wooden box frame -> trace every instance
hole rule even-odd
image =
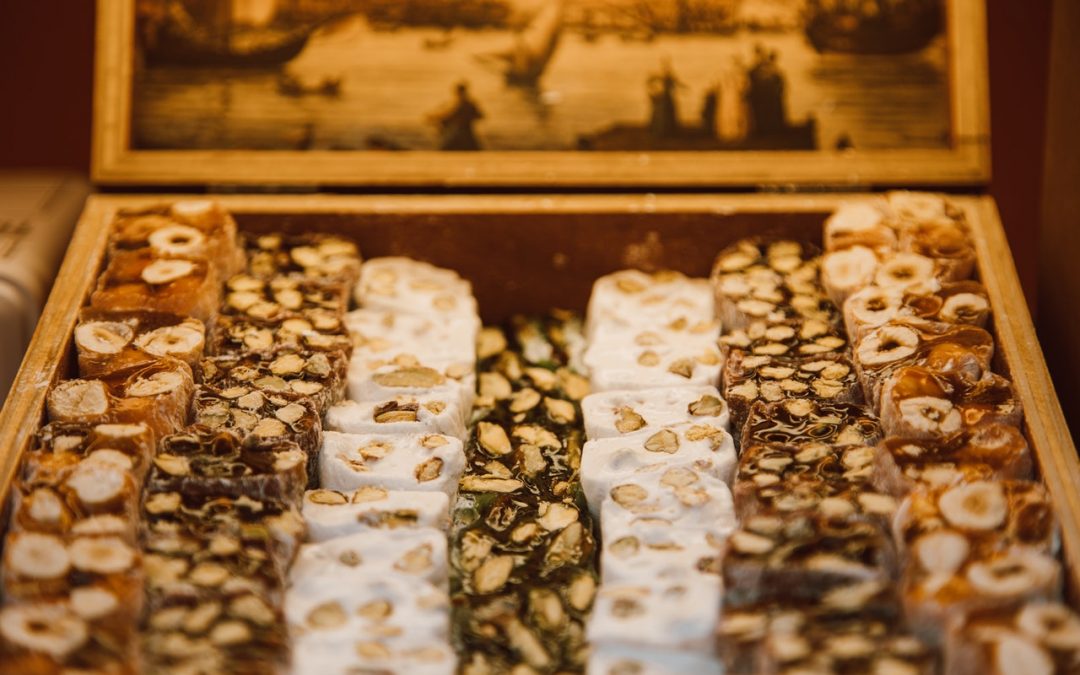
[[[719,247],[752,233],[770,233],[820,240],[823,218],[842,202],[870,198],[866,195],[810,195],[674,196],[455,196],[451,197],[227,196],[219,201],[236,215],[243,230],[334,231],[356,238],[367,256],[407,254],[458,269],[472,280],[486,320],[499,320],[513,310],[530,311],[560,305],[583,309],[593,278],[626,265],[668,267],[703,276]],[[985,284],[993,311],[996,342],[995,370],[1012,378],[1025,411],[1025,430],[1059,519],[1070,596],[1075,600],[1080,586],[1080,464],[1042,354],[994,203],[989,197],[955,197],[971,222],[981,281]],[[71,334],[104,260],[109,227],[118,209],[150,205],[175,196],[91,196],[79,223],[51,295],[0,418],[0,496],[9,504],[12,480],[43,419],[47,393],[52,384],[75,373]]]
[[[187,185],[349,187],[374,189],[392,187],[514,187],[579,188],[634,187],[643,188],[791,186],[933,186],[985,184],[990,178],[987,45],[984,0],[946,0],[953,147],[944,149],[816,151],[589,152],[514,152],[254,151],[137,150],[130,148],[130,116],[132,103],[134,0],[98,0],[95,90],[91,171],[94,182],[104,185]]]

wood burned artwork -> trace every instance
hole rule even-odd
[[[625,182],[717,181],[718,162],[708,170],[683,153],[731,159],[782,154],[822,167],[878,163],[898,151],[924,159],[963,156],[966,172],[985,131],[968,111],[984,105],[956,90],[983,77],[981,39],[959,34],[980,27],[982,8],[973,0],[471,0],[103,0],[102,29],[113,43],[130,34],[130,43],[101,56],[115,65],[98,73],[105,86],[99,92],[99,166],[152,153],[169,161],[206,152],[324,154],[322,171],[332,176],[349,166],[353,184],[370,172],[389,182],[423,182],[427,173],[465,182]],[[640,153],[666,155],[664,163],[635,168],[621,163]],[[179,162],[168,172],[178,174],[233,170]],[[725,170],[722,182],[752,180],[755,167]],[[280,164],[262,181],[305,180]],[[575,180],[551,170],[575,165]],[[236,165],[242,179],[259,168]],[[806,173],[805,180],[829,180],[820,173]],[[627,155],[606,166],[604,155]]]

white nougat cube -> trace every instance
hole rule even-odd
[[[646,534],[652,529],[683,530],[710,533],[715,537],[725,539],[737,526],[731,490],[722,480],[695,468],[693,464],[677,465],[661,462],[624,475],[614,481],[604,496],[600,509],[601,531],[604,538],[627,532]]]
[[[463,410],[471,410],[476,390],[475,372],[458,369],[459,364],[447,364],[425,360],[407,360],[402,362],[385,364],[371,369],[352,363],[347,378],[348,398],[354,401],[377,401],[402,396],[424,396],[455,400]]]
[[[593,391],[634,390],[691,386],[718,386],[724,360],[718,347],[715,343],[703,347],[691,346],[640,347],[636,346],[614,347],[593,341],[585,354],[584,361],[588,369]]]
[[[364,531],[405,528],[433,528],[445,531],[449,525],[449,498],[444,492],[390,491],[380,487],[363,487],[351,492],[338,491],[326,489],[308,490],[303,497],[302,514],[308,528],[309,541],[319,542]]]
[[[655,430],[683,423],[702,423],[728,430],[730,414],[728,407],[715,386],[694,387],[688,386],[655,389],[606,391],[589,395],[582,400],[582,409],[586,434],[590,440],[624,436],[646,430]]]
[[[601,506],[609,497],[613,487],[628,480],[660,480],[661,469],[683,466],[704,477],[727,484],[732,480],[737,462],[734,440],[725,429],[707,424],[684,424],[655,430],[646,430],[616,438],[605,438],[588,441],[583,448],[580,471],[581,482],[587,501],[594,516],[600,513]],[[673,489],[659,481],[658,486],[669,492]],[[705,486],[707,481],[694,484]]]
[[[597,594],[587,629],[587,639],[596,647],[619,645],[641,646],[696,651],[707,655],[714,650],[715,636],[721,608],[721,592],[719,584],[706,584],[677,581],[656,580],[639,584],[602,584]]]
[[[465,422],[459,402],[455,397],[417,396],[398,396],[386,399],[369,401],[346,401],[331,407],[325,416],[325,429],[357,434],[443,434],[464,440],[466,436]]]
[[[302,545],[290,570],[290,579],[296,583],[303,583],[310,579],[333,578],[347,585],[394,575],[420,579],[441,587],[446,585],[448,576],[447,555],[447,536],[444,531],[432,528],[417,527],[381,530],[368,530],[319,542]]]
[[[623,270],[599,278],[594,282],[587,310],[586,334],[591,340],[594,333],[601,325],[613,323],[630,326],[663,326],[681,321],[693,324],[712,321],[715,315],[713,291],[707,279],[690,278],[672,271],[650,274],[635,270]]]
[[[618,644],[596,646],[591,650],[586,670],[589,675],[625,675],[629,673],[636,675],[721,675],[725,672],[722,663],[718,658],[709,655],[670,649],[655,648]]]
[[[382,638],[364,639],[355,637],[328,641],[302,639],[295,641],[292,647],[292,674],[297,675],[352,675],[367,674],[390,675],[455,675],[457,671],[457,655],[451,644],[435,642],[421,646],[396,647],[393,640]]]
[[[354,347],[351,362],[361,364],[393,362],[403,356],[420,357],[451,363],[459,362],[468,366],[471,371],[475,363],[476,341],[480,323],[475,316],[445,319],[441,317],[430,317],[386,310],[363,308],[346,313],[345,323],[353,338]]]
[[[322,487],[342,491],[349,491],[368,486],[382,487],[391,490],[424,491],[437,490],[445,493],[451,498],[456,494],[458,481],[465,467],[463,444],[460,439],[442,434],[355,434],[327,431],[323,435],[319,456],[320,482]]]
[[[457,671],[457,654],[449,643],[435,643],[422,647],[409,647],[393,652],[384,640],[345,640],[329,643],[301,640],[292,646],[292,672],[297,675],[356,675],[360,673],[377,673],[381,675],[454,675]]]
[[[364,262],[356,292],[357,302],[364,308],[389,310],[411,314],[446,319],[478,317],[477,306],[470,283],[451,270],[437,267],[427,263],[402,257],[373,258]]]
[[[326,667],[335,672],[348,672],[348,668],[379,670],[391,664],[399,668],[411,662],[423,663],[428,649],[435,648],[429,655],[445,662],[446,652],[439,647],[448,644],[450,613],[447,591],[417,579],[390,575],[346,584],[335,578],[312,578],[294,584],[286,591],[285,616],[294,650],[294,672],[324,672],[315,668]],[[442,670],[431,671],[407,670],[401,672],[446,672]]]
[[[651,528],[631,528],[603,533],[603,554],[601,558],[601,579],[604,584],[649,583],[654,580],[679,581],[695,584],[722,584],[721,565],[726,538],[707,530]]]

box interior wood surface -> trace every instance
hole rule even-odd
[[[453,268],[472,281],[485,321],[498,322],[514,313],[542,311],[557,306],[583,311],[594,278],[625,266],[649,269],[671,268],[696,276],[707,275],[716,252],[741,237],[773,234],[820,242],[824,217],[841,202],[869,198],[865,195],[826,195],[632,196],[451,196],[447,197],[229,196],[218,200],[236,216],[242,231],[333,232],[355,238],[366,258],[403,254]],[[978,257],[978,276],[987,288],[993,311],[993,330],[996,340],[995,370],[1012,379],[1024,406],[1026,432],[1057,510],[1071,599],[1080,598],[1080,465],[1051,382],[993,201],[987,197],[957,197],[953,200],[968,213]],[[103,262],[110,224],[119,209],[146,206],[178,198],[166,195],[92,196],[80,221],[49,300],[0,419],[0,492],[6,505],[12,479],[43,418],[47,392],[53,382],[76,374],[71,333]]]

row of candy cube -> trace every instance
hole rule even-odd
[[[650,274],[626,269],[596,280],[588,309],[589,342],[584,359],[596,391],[582,403],[587,437],[582,459],[581,479],[590,510],[601,523],[601,584],[587,632],[593,648],[589,672],[693,673],[722,671],[714,649],[721,602],[720,558],[725,540],[736,525],[729,485],[736,461],[735,445],[728,431],[729,409],[717,390],[722,364],[713,293],[708,281],[669,272]]]
[[[585,619],[596,595],[595,542],[591,517],[583,501],[579,477],[582,437],[581,399],[588,393],[588,381],[574,370],[584,341],[580,319],[568,313],[556,312],[544,317],[515,318],[507,330],[484,328],[479,343],[478,388],[474,421],[466,447],[467,467],[460,483],[461,494],[453,518],[451,559],[453,574],[455,640],[462,656],[462,674],[481,675],[510,672],[523,673],[582,672],[586,664]]]
[[[304,494],[302,511],[309,535],[290,573],[285,612],[293,647],[293,673],[344,673],[365,670],[394,673],[454,673],[458,659],[450,645],[447,532],[459,478],[464,468],[463,434],[475,390],[475,345],[479,321],[469,283],[450,271],[402,258],[378,258],[364,262],[354,292],[359,307],[343,318],[352,340],[351,359],[341,381],[346,399],[330,407],[318,452],[317,485]]]

